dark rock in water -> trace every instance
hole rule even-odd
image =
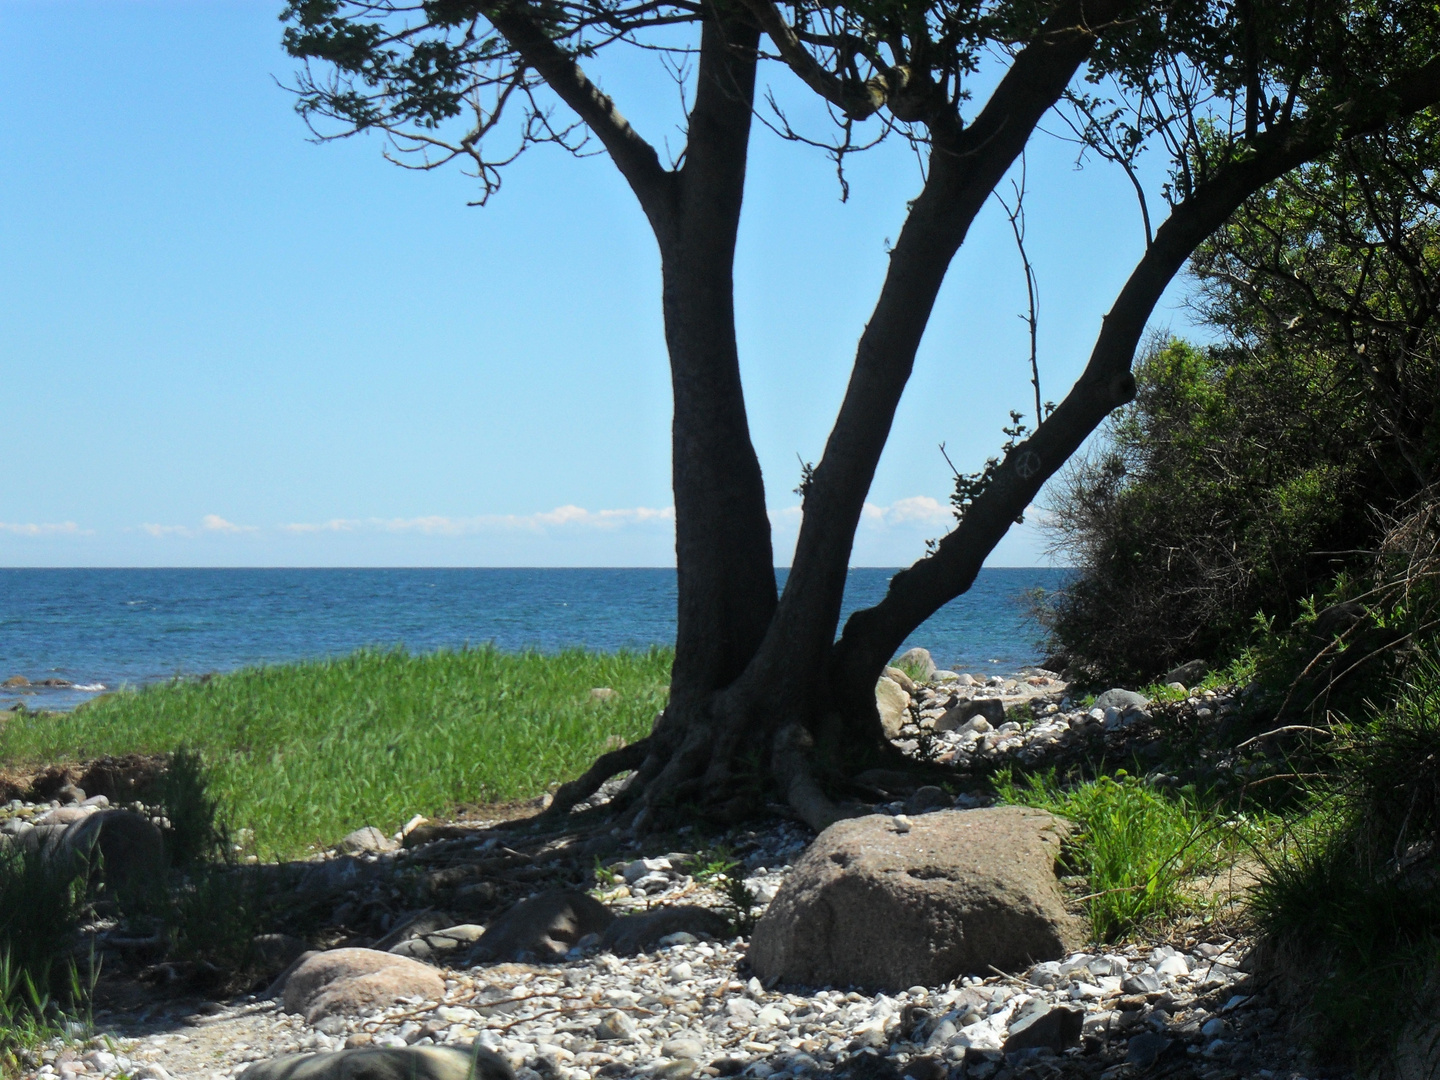
[[[640,914],[618,918],[604,931],[600,943],[601,949],[610,951],[620,956],[628,956],[647,951],[668,935],[681,932],[718,938],[728,937],[731,929],[729,921],[718,912],[702,907],[687,905],[675,905]]]
[[[1179,682],[1188,688],[1199,682],[1208,671],[1208,664],[1202,659],[1196,659],[1179,665],[1167,672],[1161,681],[1167,684]]]
[[[1095,699],[1094,706],[1104,710],[1116,707],[1122,711],[1133,709],[1145,709],[1151,701],[1143,695],[1133,691],[1116,688],[1108,690],[1101,694]]]
[[[600,902],[586,894],[574,891],[550,891],[522,901],[495,919],[469,956],[469,963],[530,960],[557,962],[582,938],[591,933],[602,934],[615,920],[614,914]]]
[[[514,1071],[504,1059],[483,1047],[446,1046],[364,1047],[327,1053],[285,1055],[252,1065],[239,1075],[244,1080],[514,1080]]]
[[[1011,1025],[1003,1048],[1006,1054],[1029,1049],[1049,1049],[1058,1052],[1079,1043],[1085,1014],[1079,1009],[1067,1006],[1050,1006],[1040,1005]]]
[[[19,674],[8,677],[0,686],[7,688],[21,688],[31,686],[30,682],[27,677]]]
[[[1083,939],[1083,927],[1066,910],[1054,869],[1067,824],[1047,813],[1026,808],[1007,807],[967,811],[942,811],[915,817],[902,833],[890,817],[876,815],[838,822],[823,832],[797,862],[753,932],[749,960],[760,979],[777,978],[802,985],[903,989],[916,985],[937,986],[964,974],[1023,969],[1037,960],[1059,958]]]

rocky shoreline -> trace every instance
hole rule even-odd
[[[558,964],[506,963],[440,967],[444,994],[351,1015],[286,1013],[284,999],[249,996],[221,1003],[183,1003],[180,1010],[107,1010],[93,1018],[102,1035],[80,1049],[52,1045],[34,1076],[157,1079],[237,1077],[253,1063],[289,1054],[334,1052],[343,1048],[481,1044],[502,1056],[521,1080],[587,1080],[599,1076],[652,1076],[663,1080],[743,1074],[761,1080],[796,1080],[830,1073],[869,1078],[1008,1080],[1024,1076],[1121,1077],[1161,1068],[1155,1075],[1190,1075],[1206,1080],[1298,1078],[1297,1053],[1282,1037],[1276,1008],[1242,970],[1245,941],[1199,931],[1171,943],[1133,944],[1110,951],[1079,951],[1020,972],[887,993],[765,985],[749,971],[746,938],[674,933],[641,954],[625,958],[582,939]],[[665,853],[655,853],[631,896],[617,886],[605,898],[619,910],[644,910],[678,902],[722,904],[719,895],[670,868]],[[798,826],[782,825],[752,838],[743,880],[758,898],[775,895],[808,838]],[[1079,1018],[1071,1045],[1058,1021],[1062,1010]],[[1028,1047],[1016,1036],[1037,1028]]]
[[[186,972],[161,961],[96,1004],[92,1034],[53,1042],[29,1063],[28,1075],[65,1080],[231,1080],[277,1080],[303,1065],[309,1080],[410,1075],[450,1080],[455,1061],[436,1048],[484,1048],[471,1065],[499,1080],[582,1080],[633,1076],[665,1080],[742,1075],[761,1080],[899,1080],[1001,1080],[1167,1076],[1205,1080],[1297,1080],[1321,1075],[1287,1036],[1289,1017],[1245,966],[1249,944],[1222,904],[1209,923],[1194,918],[1167,928],[1164,937],[1105,949],[1076,942],[1053,959],[907,986],[803,985],[761,968],[752,927],[797,890],[816,837],[796,821],[776,820],[764,828],[704,837],[693,828],[653,841],[602,831],[581,835],[544,834],[524,822],[413,823],[395,838],[367,828],[309,862],[249,869],[331,911],[315,952],[296,940],[273,942],[276,968],[290,964],[268,991],[215,1000],[183,991]],[[905,698],[888,722],[896,744],[918,758],[978,773],[1012,760],[1034,764],[1117,745],[1142,755],[1153,721],[1144,700],[1121,690],[1081,706],[1052,672],[995,683],[932,672],[918,681],[896,668],[886,678]],[[952,795],[935,786],[902,791],[887,776],[870,776],[877,797],[855,827],[882,831],[901,849],[926,833],[921,823],[987,822],[991,798],[977,789]],[[87,796],[78,805],[9,803],[0,830],[14,837],[114,810]],[[95,949],[135,966],[134,942],[114,923],[89,928]],[[1221,719],[1236,706],[1229,694],[1181,698],[1203,720]],[[613,783],[591,800],[599,806],[616,790]]]

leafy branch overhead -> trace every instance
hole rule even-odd
[[[1312,115],[1334,125],[1367,87],[1379,89],[1391,72],[1427,65],[1430,35],[1414,31],[1435,13],[1402,3],[1336,4],[1093,1],[1085,4],[1036,0],[863,0],[841,5],[814,2],[643,0],[429,0],[291,0],[282,13],[285,49],[305,63],[296,80],[297,108],[321,139],[378,129],[390,137],[397,162],[423,170],[464,158],[481,183],[481,202],[499,187],[502,169],[531,144],[551,143],[583,153],[593,132],[627,173],[661,172],[656,154],[580,66],[616,46],[647,50],[675,59],[699,55],[700,47],[686,26],[742,22],[765,35],[763,48],[732,41],[732,47],[785,67],[825,103],[843,135],[825,145],[839,155],[875,144],[852,136],[853,124],[873,121],[878,138],[892,132],[960,154],[975,152],[1007,118],[970,108],[976,76],[998,64],[1046,66],[1077,43],[1087,52],[1086,89],[1059,86],[1059,113],[1084,148],[1130,169],[1147,147],[1160,146],[1172,162],[1166,196],[1174,206],[1248,151],[1258,137]],[[780,98],[771,93],[769,113],[781,131],[794,134]],[[574,111],[555,117],[559,101]]]

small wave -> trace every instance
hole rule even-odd
[[[100,692],[106,689],[105,685],[99,682],[90,684],[75,684],[70,688],[75,691],[88,692]]]

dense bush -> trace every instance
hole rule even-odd
[[[1095,677],[1144,681],[1191,657],[1231,658],[1245,646],[1256,616],[1282,633],[1305,614],[1362,596],[1386,579],[1381,546],[1436,478],[1440,449],[1440,185],[1432,163],[1440,159],[1440,132],[1429,118],[1396,135],[1357,142],[1331,160],[1300,170],[1251,200],[1193,262],[1203,309],[1221,340],[1205,347],[1157,340],[1137,368],[1138,397],[1114,417],[1097,446],[1063,473],[1051,494],[1053,544],[1081,573],[1045,612],[1055,646]]]
[[[1174,340],[1157,342],[1137,366],[1137,398],[1111,421],[1104,445],[1067,470],[1051,499],[1052,525],[1060,549],[1081,571],[1044,615],[1056,644],[1081,669],[1103,678],[1143,682],[1194,656],[1211,657],[1243,642],[1256,610],[1290,621],[1298,614],[1299,600],[1327,583],[1338,569],[1330,552],[1362,547],[1372,536],[1364,505],[1369,476],[1354,448],[1357,437],[1353,403],[1334,391],[1338,373],[1325,355],[1244,354],[1236,347],[1199,348]]]

